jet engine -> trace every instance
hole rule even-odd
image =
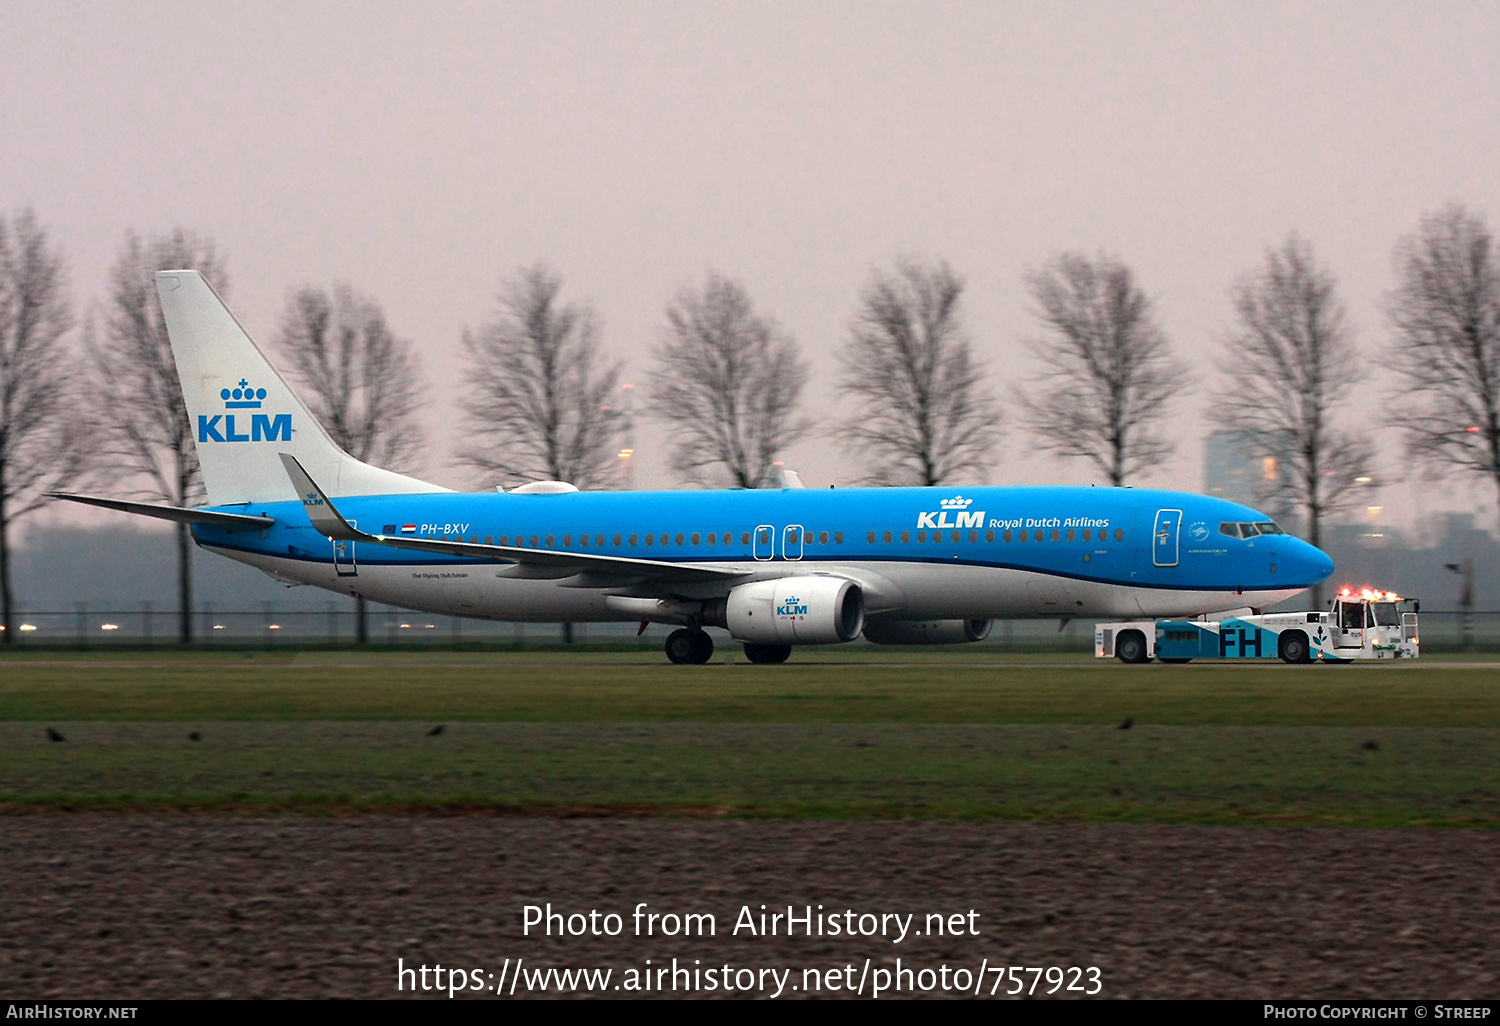
[[[970,643],[984,640],[989,634],[993,624],[991,620],[893,621],[885,620],[866,624],[863,631],[864,637],[872,643],[886,645],[925,645]]]
[[[786,645],[842,643],[857,639],[864,624],[864,601],[862,592],[856,582],[830,575],[782,578],[745,584],[732,589],[723,604],[723,624],[736,640],[758,644]]]

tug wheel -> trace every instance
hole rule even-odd
[[[1279,643],[1279,654],[1281,659],[1288,664],[1299,664],[1309,662],[1310,648],[1306,635],[1300,631],[1287,631],[1281,635]]]
[[[1122,662],[1130,664],[1141,664],[1149,661],[1145,639],[1141,632],[1132,630],[1123,633],[1117,638],[1115,647],[1117,656]]]

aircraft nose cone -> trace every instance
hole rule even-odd
[[[1320,549],[1306,542],[1300,542],[1297,561],[1300,570],[1309,584],[1321,582],[1330,576],[1334,569],[1334,562],[1330,556]]]

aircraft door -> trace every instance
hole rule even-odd
[[[784,528],[782,546],[782,555],[784,559],[792,561],[801,560],[803,555],[803,530],[802,525],[789,525]]]
[[[1177,509],[1163,509],[1156,513],[1153,531],[1153,562],[1156,567],[1174,567],[1178,565],[1179,558],[1179,535],[1183,512]]]
[[[332,540],[334,565],[337,576],[357,576],[357,568],[355,560],[355,543],[351,540]],[[357,527],[357,521],[349,521],[350,527]]]
[[[765,561],[773,559],[774,555],[774,526],[762,524],[756,527],[753,536],[753,555],[756,560]]]

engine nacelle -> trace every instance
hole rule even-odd
[[[809,576],[783,578],[741,585],[731,590],[725,602],[724,625],[735,639],[744,642],[781,645],[844,643],[858,638],[864,623],[864,603],[862,591],[853,581],[839,577]]]
[[[993,620],[892,621],[888,620],[869,623],[863,629],[864,638],[873,643],[885,645],[927,645],[972,643],[984,640],[989,634],[993,624]]]

